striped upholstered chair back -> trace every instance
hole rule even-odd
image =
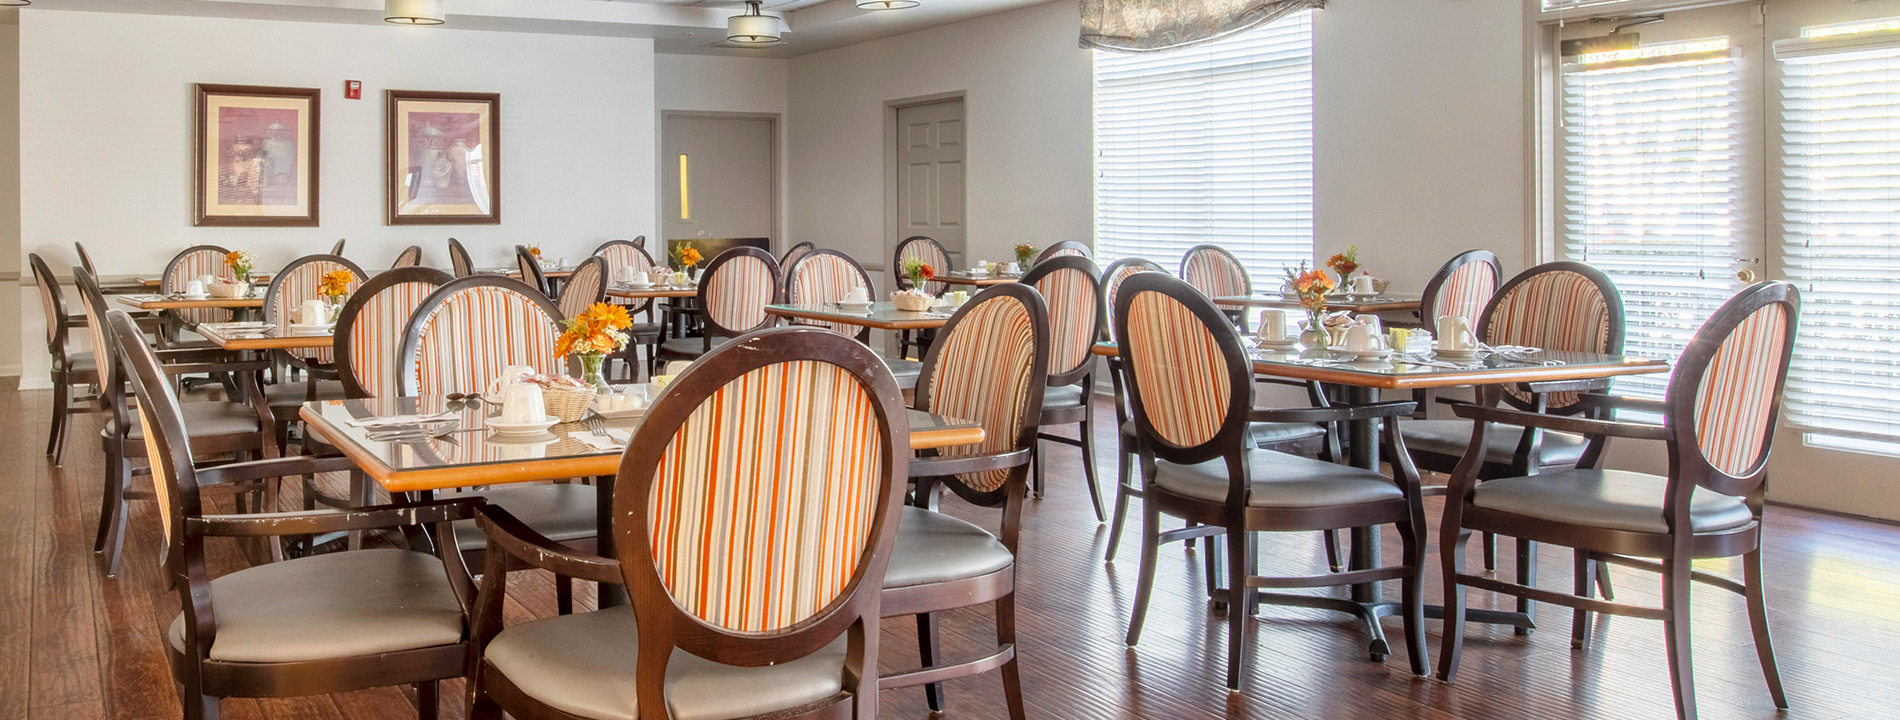
[[[792,264],[784,270],[786,303],[800,305],[816,305],[843,300],[855,286],[864,288],[868,294],[874,287],[867,271],[854,259],[836,250],[809,250],[787,253],[793,257]],[[823,327],[862,340],[868,339],[870,329],[841,323],[812,321],[805,323]]]
[[[1251,364],[1246,358],[1236,331],[1210,299],[1182,280],[1163,273],[1136,273],[1121,283],[1111,315],[1136,428],[1144,446],[1161,459],[1179,463],[1197,463],[1220,456],[1223,449],[1244,442],[1253,389]]]
[[[614,516],[645,521],[616,523],[618,560],[632,594],[643,653],[650,637],[670,637],[676,647],[710,661],[755,667],[803,657],[851,633],[854,647],[877,629],[880,587],[894,535],[911,452],[899,387],[873,351],[848,338],[816,328],[784,328],[751,334],[710,352],[667,387],[637,430],[619,467]],[[639,689],[641,717],[668,717],[665,692],[657,684]],[[875,655],[840,670],[846,678],[871,678],[867,695],[875,696]],[[846,693],[865,695],[847,684]]]
[[[1184,254],[1179,274],[1189,285],[1209,298],[1251,295],[1251,283],[1248,273],[1238,259],[1222,247],[1210,244],[1201,244],[1191,248]]]
[[[979,421],[985,432],[985,442],[939,450],[941,457],[996,456],[1029,451],[1038,425],[1047,376],[1049,335],[1046,305],[1039,294],[1024,284],[992,285],[961,306],[941,330],[924,359],[916,393],[919,408],[936,414]],[[970,491],[997,496],[1006,484],[1023,479],[1027,463],[1003,469],[963,474],[956,479]]]
[[[815,243],[808,241],[804,241],[795,244],[786,250],[779,258],[780,267],[785,271],[789,272],[791,265],[799,258],[808,253],[817,249]]]
[[[723,252],[708,263],[701,277],[698,292],[708,343],[713,336],[734,337],[771,326],[775,317],[765,312],[765,306],[776,302],[780,295],[779,281],[780,271],[773,256],[761,249],[750,247],[734,247]]]
[[[1557,351],[1621,354],[1624,344],[1625,320],[1621,296],[1612,281],[1602,272],[1586,264],[1564,261],[1533,266],[1504,284],[1486,306],[1481,324],[1475,328],[1480,341],[1493,345],[1517,345]],[[1544,395],[1545,411],[1567,413],[1580,409],[1578,392],[1553,392]],[[1521,408],[1531,409],[1532,396],[1519,386],[1506,387],[1506,400]]]
[[[607,286],[607,265],[605,260],[597,256],[589,256],[576,265],[562,288],[558,303],[565,317],[574,317],[594,304],[605,301]]]
[[[1123,258],[1108,265],[1102,272],[1100,287],[1102,298],[1101,306],[1103,314],[1100,332],[1102,340],[1112,339],[1112,326],[1109,316],[1115,306],[1115,299],[1123,281],[1137,273],[1155,271],[1166,272],[1165,268],[1157,263],[1141,258]]]
[[[546,276],[539,258],[533,249],[523,245],[516,245],[515,254],[517,265],[517,272],[521,281],[541,292],[542,295],[552,298],[551,286]]]
[[[274,276],[265,295],[263,314],[267,322],[294,322],[301,306],[306,300],[321,299],[321,278],[328,273],[339,270],[348,270],[354,279],[347,285],[351,295],[359,288],[365,277],[363,270],[354,263],[338,255],[310,255],[293,261]],[[287,355],[297,361],[326,367],[335,361],[332,348],[285,351]]]
[[[403,363],[399,380],[402,396],[424,396],[481,392],[510,365],[526,365],[540,372],[564,372],[570,363],[555,354],[554,348],[564,317],[550,299],[517,281],[506,277],[479,275],[448,282],[423,301],[406,325],[399,355]]]
[[[903,240],[896,246],[892,268],[896,281],[895,287],[900,290],[909,289],[910,283],[902,268],[903,261],[909,258],[918,258],[930,265],[940,275],[952,272],[955,268],[945,247],[933,239],[925,236],[912,236]],[[926,281],[924,290],[932,295],[941,294],[948,285],[936,281]]]
[[[336,368],[347,396],[354,398],[401,396],[399,377],[399,354],[405,329],[411,316],[437,288],[454,280],[452,275],[438,268],[414,267],[382,272],[361,285],[345,304],[339,316],[335,331]]]
[[[1433,327],[1439,316],[1463,316],[1469,327],[1476,328],[1481,326],[1482,313],[1495,292],[1501,279],[1501,264],[1494,252],[1486,250],[1472,250],[1457,255],[1443,265],[1426,284],[1419,313],[1420,320],[1428,329]]]
[[[1050,386],[1072,385],[1094,368],[1091,350],[1102,315],[1099,270],[1088,257],[1070,255],[1040,261],[1023,275],[1021,283],[1035,288],[1042,296],[1048,309],[1050,334],[1048,372]]]
[[[1089,245],[1076,241],[1061,241],[1048,246],[1035,258],[1034,263],[1038,264],[1051,259],[1062,257],[1075,257],[1092,258],[1092,253]]]
[[[639,242],[624,240],[613,240],[603,244],[595,251],[595,255],[605,258],[610,281],[619,275],[621,268],[631,268],[634,272],[655,273],[659,266],[645,250],[643,237]],[[614,303],[626,305],[630,312],[639,312],[647,309],[652,305],[652,300],[637,300],[615,299]]]
[[[1675,366],[1668,392],[1667,418],[1679,446],[1673,454],[1680,471],[1703,487],[1732,496],[1755,494],[1766,477],[1766,465],[1797,331],[1800,299],[1795,287],[1785,282],[1762,282],[1745,289],[1719,308],[1697,333]]]
[[[456,238],[449,238],[447,242],[452,271],[456,278],[469,277],[474,271],[472,259],[464,246]]]
[[[420,245],[411,245],[398,254],[392,263],[391,269],[397,269],[421,266],[423,259],[423,251]]]
[[[229,251],[221,247],[204,245],[189,248],[180,253],[169,262],[161,278],[160,292],[166,294],[183,293],[191,281],[203,275],[211,275],[222,281],[234,280],[234,275],[224,261]],[[220,322],[229,320],[233,314],[231,310],[220,308],[189,308],[170,311],[180,319],[189,323]]]

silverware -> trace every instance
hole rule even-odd
[[[594,436],[601,437],[610,437],[610,436],[604,425],[603,421],[597,416],[591,415],[583,419],[584,424],[591,432]]]

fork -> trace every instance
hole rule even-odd
[[[601,437],[609,437],[609,434],[599,416],[590,416],[583,419],[584,424],[594,436]]]

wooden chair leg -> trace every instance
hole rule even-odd
[[[1487,532],[1482,535],[1484,570],[1494,572],[1497,568],[1497,535]]]
[[[1595,564],[1596,581],[1601,598],[1607,601],[1614,601],[1615,596],[1609,571],[1609,564],[1600,561]]]
[[[1088,413],[1080,423],[1080,438],[1084,476],[1098,523],[1105,522],[1107,518],[1098,482],[1094,452],[1093,412]],[[1085,407],[1089,401],[1085,394]]]
[[[1322,533],[1324,541],[1326,556],[1330,571],[1335,573],[1342,572],[1344,568],[1340,547],[1339,535],[1337,530],[1327,530]]]
[[[1022,695],[1018,664],[1019,656],[1013,655],[1000,669],[1003,682],[1006,703],[1010,720],[1025,720],[1026,713]],[[996,604],[997,637],[999,645],[1014,645],[1016,641],[1016,615],[1014,607],[1014,592],[999,599]]]
[[[1664,609],[1668,614],[1664,621],[1667,658],[1675,697],[1678,720],[1696,720],[1697,714],[1692,663],[1690,609],[1692,567],[1685,551],[1678,557],[1664,558]]]
[[[220,716],[220,698],[199,694],[194,692],[183,696],[184,710],[184,717],[188,720],[217,720]]]
[[[128,512],[128,501],[125,496],[130,480],[131,470],[129,462],[116,452],[116,456],[109,464],[108,497],[102,500],[102,520],[100,549],[104,554],[102,560],[105,576],[116,577],[123,550],[124,536]]]
[[[1226,607],[1227,597],[1221,591],[1224,587],[1221,581],[1223,539],[1212,536],[1202,537],[1206,574],[1206,589],[1215,609],[1220,611]],[[1191,551],[1192,543],[1190,539],[1186,544]]]
[[[937,617],[930,613],[921,613],[915,616],[916,621],[920,660],[923,666],[933,668],[941,665],[941,658]],[[945,711],[945,700],[942,683],[931,683],[924,686],[928,706],[932,712],[941,713]],[[999,614],[998,624],[1000,641],[1003,623]]]
[[[1761,556],[1760,548],[1743,556],[1745,593],[1755,648],[1775,706],[1782,709],[1789,707],[1779,673],[1773,650],[1769,622],[1766,612]]]
[[[1138,493],[1131,485],[1134,456],[1124,449],[1119,454],[1117,490],[1114,513],[1105,558],[1105,562],[1113,562],[1118,551],[1130,497]]]
[[[1240,527],[1230,527],[1225,535],[1227,550],[1227,608],[1229,639],[1229,647],[1226,682],[1230,692],[1238,692],[1240,688],[1240,673],[1242,665],[1246,662],[1246,649],[1250,644],[1246,641],[1245,624],[1252,610],[1248,601],[1250,594],[1247,586],[1249,549],[1248,544],[1251,533]]]
[[[1030,480],[1029,496],[1038,499],[1044,497],[1044,482],[1043,443],[1039,433],[1031,442],[1031,455],[1030,460],[1032,472]]]
[[[569,615],[573,613],[573,579],[568,576],[556,574],[555,580],[557,615]]]
[[[93,549],[95,553],[103,552],[106,548],[113,518],[117,514],[114,510],[114,503],[119,500],[121,483],[118,473],[121,466],[117,448],[113,442],[108,440],[101,443],[106,456],[104,477],[95,544]]]
[[[1517,583],[1534,588],[1536,579],[1537,552],[1535,543],[1522,539],[1516,539],[1517,564]],[[1516,610],[1531,618],[1534,612],[1534,602],[1526,598],[1518,597],[1516,603]],[[1523,627],[1515,627],[1514,634],[1520,636],[1527,636],[1531,634],[1531,629]]]
[[[1572,590],[1577,597],[1590,598],[1595,595],[1595,583],[1599,563],[1591,558],[1587,552],[1582,550],[1575,550],[1573,564],[1574,585]],[[1572,648],[1578,650],[1586,649],[1590,641],[1591,627],[1593,612],[1578,608],[1573,610],[1573,619]]]
[[[414,687],[417,695],[417,710],[419,720],[436,720],[439,716],[440,681],[427,681],[429,682],[416,683]]]
[[[1413,674],[1421,677],[1430,676],[1430,662],[1427,645],[1423,589],[1424,580],[1423,567],[1426,561],[1426,527],[1422,509],[1413,512],[1413,521],[1398,524],[1405,561],[1409,571],[1402,580],[1402,604],[1408,656]]]
[[[1151,599],[1159,541],[1159,511],[1150,502],[1144,501],[1141,558],[1141,568],[1138,581],[1136,598],[1125,643],[1131,647],[1138,644],[1149,603]]]
[[[1441,534],[1441,572],[1444,584],[1443,615],[1443,631],[1438,673],[1438,680],[1449,683],[1454,679],[1460,657],[1465,626],[1466,608],[1464,588],[1458,581],[1458,575],[1465,572],[1465,547],[1472,532],[1456,524],[1459,518],[1446,519]]]
[[[54,395],[48,443],[46,454],[54,456],[54,463],[56,467],[62,464],[64,441],[69,420],[68,402],[70,402],[71,388],[68,376],[64,371],[54,373]]]

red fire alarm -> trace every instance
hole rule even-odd
[[[361,99],[362,85],[360,81],[354,80],[345,80],[345,95],[346,99],[356,100]]]

